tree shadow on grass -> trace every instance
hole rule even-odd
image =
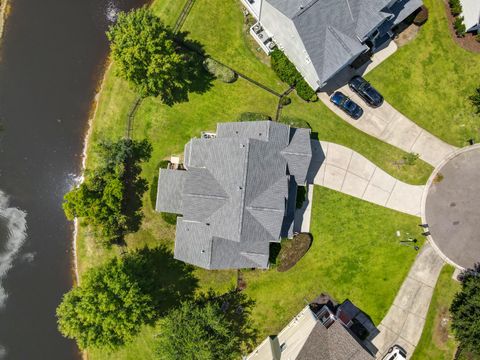
[[[144,248],[124,257],[124,262],[126,269],[129,273],[136,281],[144,293],[151,296],[159,316],[163,316],[171,309],[178,306],[183,301],[192,299],[198,286],[198,280],[193,273],[194,267],[174,259],[171,251],[162,245],[154,249]]]
[[[182,82],[182,85],[173,90],[170,99],[163,99],[164,103],[170,106],[172,106],[177,103],[188,102],[190,93],[194,93],[201,94],[205,93],[212,88],[213,84],[214,76],[209,73],[203,66],[203,62],[206,56],[204,48],[202,44],[195,40],[187,39],[189,32],[183,32],[176,35],[176,41],[178,45],[177,51],[181,54],[186,62],[182,76],[182,79],[178,79]]]

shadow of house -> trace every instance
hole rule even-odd
[[[245,359],[250,360],[279,360],[286,359],[309,360],[313,359],[332,360],[367,360],[374,359],[377,350],[370,342],[379,332],[369,317],[348,300],[339,305],[328,295],[322,294],[306,307],[277,335],[269,337]]]

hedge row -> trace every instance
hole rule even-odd
[[[316,94],[314,90],[309,86],[302,76],[295,67],[281,50],[275,49],[271,54],[271,64],[272,68],[280,79],[291,86],[295,86],[297,93],[303,100],[308,101],[315,101],[318,99]]]
[[[463,23],[464,18],[459,16],[462,12],[462,6],[460,2],[460,0],[449,0],[449,5],[451,13],[455,18],[453,25],[456,33],[458,37],[462,37],[464,36],[466,32],[466,28],[464,22]]]

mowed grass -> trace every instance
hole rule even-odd
[[[465,146],[467,140],[473,137],[479,140],[480,117],[472,114],[473,109],[468,98],[480,84],[480,54],[473,54],[461,48],[455,43],[450,34],[446,17],[444,0],[424,0],[424,4],[429,8],[429,19],[421,29],[417,38],[411,43],[399,49],[396,53],[367,75],[367,79],[379,90],[392,105],[422,127],[449,143],[459,146]]]
[[[413,360],[453,360],[456,350],[457,344],[451,333],[449,308],[454,296],[460,289],[460,284],[452,279],[454,268],[449,265],[445,265],[441,273],[436,285],[421,338],[412,357]]]
[[[408,272],[416,254],[413,248],[401,246],[395,232],[400,229],[403,238],[407,232],[421,240],[418,225],[418,218],[381,207],[323,187],[315,187],[313,201],[311,231],[313,238],[312,246],[304,257],[291,269],[286,272],[279,272],[274,269],[267,271],[244,271],[244,278],[247,284],[246,293],[256,300],[253,315],[262,337],[277,333],[310,301],[323,292],[327,292],[339,301],[349,299],[371,316],[375,323],[379,324],[393,302],[395,296]]]
[[[272,271],[244,272],[248,285],[247,292],[258,302],[253,316],[262,336],[280,330],[304,305],[304,299],[310,299],[325,290],[340,300],[348,297],[364,309],[378,322],[386,313],[415,255],[412,249],[400,247],[394,234],[397,229],[417,234],[418,219],[382,208],[326,189],[316,188],[313,225],[314,246],[296,267],[283,274]],[[164,222],[159,214],[153,211],[153,200],[159,161],[183,153],[184,144],[192,137],[199,136],[201,130],[214,130],[217,122],[235,121],[242,112],[262,112],[274,117],[278,101],[277,97],[243,79],[231,84],[213,81],[210,89],[203,93],[190,94],[189,101],[169,107],[164,105],[157,99],[148,98],[143,101],[134,119],[133,135],[135,139],[149,138],[153,146],[152,159],[143,166],[143,176],[149,181],[151,190],[144,195],[144,221],[139,232],[126,236],[127,250],[140,247],[164,245],[173,250],[175,227]],[[208,53],[251,77],[280,92],[287,86],[280,83],[269,67],[258,61],[245,40],[240,3],[234,0],[207,0],[196,2],[183,29],[204,45]],[[414,184],[424,183],[433,169],[422,161],[413,166],[397,165],[405,153],[355,129],[332,113],[321,103],[307,104],[292,94],[292,104],[284,108],[283,116],[297,117],[308,121],[321,140],[331,141],[353,148],[399,179]],[[107,73],[94,120],[88,150],[87,168],[95,167],[97,161],[94,150],[97,143],[104,139],[116,140],[125,135],[127,115],[136,97],[126,82],[116,77],[114,63]],[[79,228],[77,251],[80,274],[120,254],[120,248],[105,249],[97,245],[93,234],[82,223]],[[113,354],[97,351],[89,351],[89,359],[152,359],[155,329],[146,327],[133,343]],[[236,271],[210,271],[196,269],[195,274],[199,280],[199,292],[212,288],[222,293],[236,285]],[[167,24],[173,25],[182,5],[172,0],[157,0],[151,5]]]

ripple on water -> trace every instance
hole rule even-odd
[[[26,239],[27,234],[26,213],[23,211],[13,207],[10,207],[9,200],[6,194],[0,191],[0,309],[4,307],[7,299],[8,295],[3,286],[3,282],[6,277],[8,272],[12,267],[15,259]],[[0,359],[2,356],[2,347],[0,347]]]

